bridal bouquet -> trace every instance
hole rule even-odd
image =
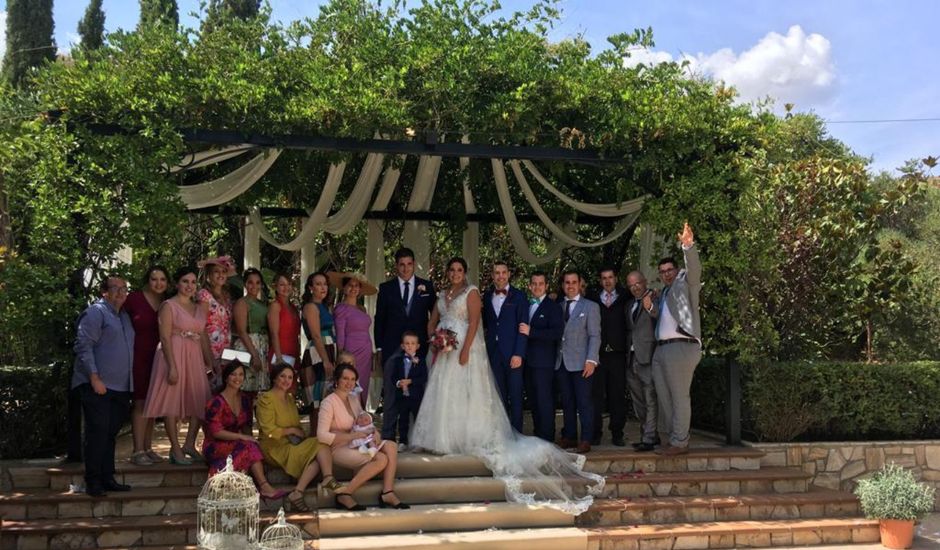
[[[455,332],[449,329],[443,328],[438,328],[435,332],[429,343],[434,350],[439,353],[452,351],[459,344]]]

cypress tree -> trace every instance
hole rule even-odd
[[[207,11],[206,18],[203,24],[205,29],[210,31],[224,23],[225,20],[238,19],[247,20],[259,15],[261,0],[210,0]]]
[[[140,10],[140,15],[138,28],[148,28],[155,25],[166,25],[175,29],[178,25],[179,21],[178,6],[176,0],[139,0]]]
[[[103,0],[91,0],[82,19],[78,23],[78,32],[81,38],[81,47],[86,50],[92,50],[100,48],[104,42],[104,33],[105,15],[102,9],[102,4]]]
[[[31,68],[40,66],[43,62],[54,60],[56,56],[56,50],[53,34],[54,25],[53,18],[53,0],[7,0],[6,5],[7,14],[6,23],[6,49],[3,62],[2,78],[16,87],[20,87]]]

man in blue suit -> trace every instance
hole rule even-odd
[[[503,261],[494,261],[492,271],[493,285],[483,294],[483,324],[485,341],[490,364],[496,381],[497,387],[513,428],[521,433],[523,421],[523,358],[526,353],[526,335],[520,332],[520,327],[528,322],[528,301],[526,296],[521,290],[513,288],[509,285],[510,272],[508,264]]]
[[[581,296],[581,275],[576,271],[568,270],[563,275],[563,315],[565,326],[555,367],[556,379],[561,394],[564,422],[561,439],[557,442],[561,448],[577,447],[577,452],[584,453],[591,451],[590,440],[594,433],[592,391],[592,376],[598,363],[601,338],[599,305]],[[581,431],[578,439],[578,422],[579,416]]]
[[[547,298],[547,274],[541,271],[535,271],[530,275],[529,289],[532,295],[528,309],[528,323],[523,325],[519,331],[528,336],[525,359],[524,376],[533,418],[535,436],[550,442],[554,441],[555,421],[553,382],[559,342],[564,330],[564,325],[562,309],[557,302]]]
[[[392,356],[400,347],[402,335],[405,331],[412,331],[419,335],[427,335],[430,312],[436,303],[436,296],[432,281],[415,277],[415,264],[413,251],[408,248],[400,248],[395,254],[397,277],[383,283],[379,287],[374,320],[374,340],[383,362]],[[383,404],[383,419],[398,418],[398,412],[396,408],[396,389],[392,380],[392,372],[386,370],[383,374],[384,389]],[[383,422],[383,438],[390,439],[394,431],[394,423]],[[428,346],[422,337],[421,346],[418,352],[421,361],[425,360]]]

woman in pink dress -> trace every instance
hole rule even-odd
[[[372,371],[373,351],[373,344],[371,336],[371,318],[359,301],[361,296],[374,295],[378,290],[360,274],[330,272],[331,284],[343,290],[343,301],[334,307],[335,328],[338,348],[350,352],[355,358],[355,365],[362,390],[359,395],[361,406],[365,408],[369,390],[369,383]]]
[[[197,295],[197,301],[207,306],[206,332],[211,348],[213,359],[210,365],[215,383],[220,387],[221,356],[224,349],[230,347],[232,339],[233,304],[229,290],[227,286],[228,278],[236,274],[233,261],[229,256],[221,256],[200,261],[199,266],[202,270],[201,282],[202,286]]]
[[[133,372],[134,389],[133,396],[132,426],[134,447],[131,460],[136,465],[145,466],[165,460],[152,449],[152,439],[154,420],[143,415],[150,383],[155,352],[159,343],[159,333],[158,310],[162,302],[166,299],[169,279],[169,275],[165,268],[152,265],[144,276],[142,289],[129,294],[123,308],[129,314],[135,332]]]
[[[202,459],[195,447],[197,433],[205,416],[205,404],[212,396],[207,374],[207,366],[213,359],[205,329],[206,325],[207,306],[195,303],[193,299],[197,289],[197,269],[188,266],[177,271],[173,278],[176,284],[176,295],[164,302],[159,309],[159,323],[160,343],[155,354],[151,380],[144,414],[148,418],[165,417],[165,425],[171,448],[170,463],[187,465],[192,463],[188,457]],[[185,443],[180,446],[178,434],[178,421],[182,416],[190,419]]]

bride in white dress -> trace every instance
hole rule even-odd
[[[430,325],[449,329],[457,335],[457,350],[438,353],[434,360],[425,394],[409,439],[411,444],[439,453],[472,455],[482,459],[494,476],[505,483],[507,500],[534,505],[545,505],[577,516],[587,510],[604,486],[604,477],[583,471],[585,456],[567,452],[541,439],[520,434],[512,429],[494,381],[480,328],[482,302],[479,289],[466,281],[466,262],[461,258],[453,258],[448,265],[449,290],[440,294]]]

